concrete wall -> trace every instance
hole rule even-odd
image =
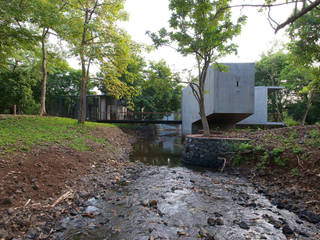
[[[211,66],[208,71],[205,88],[205,109],[209,122],[213,123],[234,124],[254,113],[254,63],[225,63],[223,64],[229,67],[229,72],[221,72],[214,70]],[[198,103],[194,97],[190,85],[183,90],[182,101],[182,130],[183,134],[192,134],[192,126],[195,124],[200,124],[200,119]]]

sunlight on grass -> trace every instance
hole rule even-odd
[[[51,143],[65,144],[74,148],[80,151],[92,151],[92,148],[86,144],[86,139],[90,139],[90,140],[100,144],[111,144],[105,139],[92,136],[92,131],[97,130],[103,127],[116,127],[116,125],[110,124],[104,124],[91,122],[87,122],[83,125],[79,125],[76,120],[72,119],[55,117],[45,117],[29,116],[27,117],[14,117],[0,118],[0,153],[8,153],[16,151],[29,151],[31,146],[40,145],[47,145]]]

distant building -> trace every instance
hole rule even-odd
[[[211,67],[209,68],[206,81],[205,90],[205,109],[210,127],[220,127],[224,128],[234,126],[237,124],[250,125],[283,125],[282,122],[273,123],[268,121],[268,92],[281,89],[281,87],[255,87],[254,75],[255,73],[255,67],[254,63],[223,63],[230,68],[228,72],[222,72],[215,70]],[[201,127],[201,119],[200,119],[198,103],[194,97],[190,85],[183,90],[182,101],[182,130],[183,134],[189,134],[197,132]]]
[[[105,95],[90,95],[86,97],[86,105],[87,103],[86,112],[86,119],[94,121],[101,120],[122,120],[126,118],[128,113],[128,110],[123,100],[119,100],[113,97]],[[64,117],[77,118],[79,109],[79,96],[59,96],[51,99],[50,98],[47,111],[49,115],[56,116]]]

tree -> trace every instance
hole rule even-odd
[[[283,86],[284,84],[282,81],[281,74],[284,68],[286,68],[289,63],[289,56],[280,51],[275,53],[270,52],[266,55],[262,55],[261,59],[256,63],[255,68],[255,84],[258,86]],[[277,92],[270,96],[271,104],[267,107],[269,108],[269,112],[273,114],[273,121],[283,121],[283,105],[285,105],[285,97],[289,95],[290,90],[286,88],[285,90],[279,93]]]
[[[80,105],[78,123],[84,123],[86,116],[86,91],[87,85],[90,80],[90,68],[93,63],[98,63],[103,71],[101,71],[106,79],[112,80],[116,81],[118,76],[123,72],[127,65],[128,55],[130,55],[129,42],[128,36],[122,31],[118,29],[116,25],[117,21],[125,19],[126,15],[121,12],[123,8],[123,0],[71,0],[70,6],[71,8],[68,13],[68,21],[65,27],[64,37],[70,44],[74,55],[80,58],[82,74],[81,79]]]
[[[318,9],[314,9],[306,14],[291,25],[289,29],[289,33],[291,41],[289,44],[289,49],[292,53],[295,64],[303,68],[307,68],[309,73],[309,84],[304,87],[303,91],[308,94],[308,100],[305,112],[301,123],[304,125],[307,115],[312,104],[312,100],[316,92],[320,91],[320,68],[319,64],[320,60],[320,48],[319,44],[320,38],[320,12]]]
[[[256,63],[256,70],[255,77],[256,85],[265,86],[283,86],[286,88],[277,94],[277,92],[269,98],[271,103],[268,107],[270,112],[273,113],[273,117],[275,121],[284,121],[283,116],[288,110],[288,106],[290,106],[290,115],[292,112],[293,106],[297,106],[300,110],[302,108],[298,106],[304,106],[304,110],[299,119],[303,125],[306,119],[310,106],[310,95],[304,90],[310,83],[311,74],[310,73],[310,69],[296,63],[290,53],[285,53],[281,52],[270,52],[266,55],[263,55],[260,60]],[[299,114],[295,114],[295,120]]]
[[[0,63],[0,70],[11,68],[17,66],[19,62],[12,61],[20,50],[29,50],[33,49],[36,44],[39,40],[35,30],[34,32],[26,23],[29,21],[31,12],[30,1],[20,0],[13,0],[9,1],[5,0],[0,0],[0,56],[1,54]]]
[[[53,31],[59,32],[59,29],[63,22],[65,21],[63,8],[64,10],[68,3],[58,0],[47,0],[45,1],[39,0],[32,1],[32,11],[33,13],[31,19],[31,23],[35,24],[39,28],[41,32],[40,38],[41,40],[42,57],[41,55],[42,63],[41,69],[42,71],[42,82],[41,97],[40,116],[46,115],[46,109],[45,105],[46,99],[46,93],[47,75],[48,77],[47,68],[47,40],[50,34],[57,34]]]
[[[204,97],[205,91],[205,83],[208,69],[210,64],[214,63],[215,67],[222,67],[217,62],[219,58],[231,53],[236,52],[236,45],[231,43],[232,38],[240,33],[242,24],[245,23],[246,17],[242,16],[238,18],[236,23],[232,22],[231,17],[230,0],[171,0],[169,7],[172,13],[169,23],[171,28],[169,31],[164,28],[160,30],[158,34],[154,33],[148,33],[152,39],[156,47],[169,45],[174,48],[177,43],[177,51],[183,55],[192,55],[196,58],[198,74],[197,81],[189,83],[199,106],[199,112],[204,131],[204,135],[209,135],[209,125],[206,117]]]
[[[150,66],[146,69],[145,74],[145,80],[141,82],[141,94],[140,94],[134,98],[134,105],[135,111],[153,112],[157,112],[166,113],[174,112],[180,109],[181,103],[182,87],[183,86],[179,85],[180,78],[178,74],[172,72],[169,66],[163,60],[158,62],[150,62]]]

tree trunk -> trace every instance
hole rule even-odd
[[[86,117],[86,83],[87,75],[85,59],[85,52],[86,38],[86,34],[87,28],[86,28],[88,21],[88,12],[86,11],[84,22],[84,26],[82,35],[81,50],[80,55],[82,71],[81,83],[80,98],[80,102],[78,118],[78,123],[80,124],[84,124]]]
[[[83,56],[81,56],[82,73],[81,82],[80,99],[79,114],[78,119],[78,123],[82,124],[85,122],[86,116],[86,70],[85,61]]]
[[[203,98],[199,103],[200,114],[203,130],[204,131],[203,135],[206,136],[210,136],[210,131],[208,122],[205,111],[204,96]]]
[[[13,113],[15,117],[17,113],[17,108],[15,103],[13,107]]]
[[[275,99],[276,107],[278,118],[279,120],[276,120],[278,121],[280,120],[281,122],[284,122],[282,114],[280,110],[280,107],[278,99],[278,95],[275,91]]]
[[[311,106],[312,101],[314,93],[314,90],[311,90],[310,95],[307,102],[306,109],[303,116],[301,123],[302,126],[306,125],[305,124],[306,119]]]
[[[203,130],[204,131],[203,135],[206,136],[210,136],[210,131],[208,121],[206,116],[205,107],[205,83],[207,72],[207,70],[209,66],[209,62],[204,65],[204,66],[199,77],[199,99],[200,97],[199,106],[200,114]]]
[[[46,37],[48,32],[48,28],[43,28],[42,41],[42,81],[41,101],[40,117],[46,114],[46,109],[45,105],[46,97],[46,93],[47,75],[47,60],[46,41]]]

